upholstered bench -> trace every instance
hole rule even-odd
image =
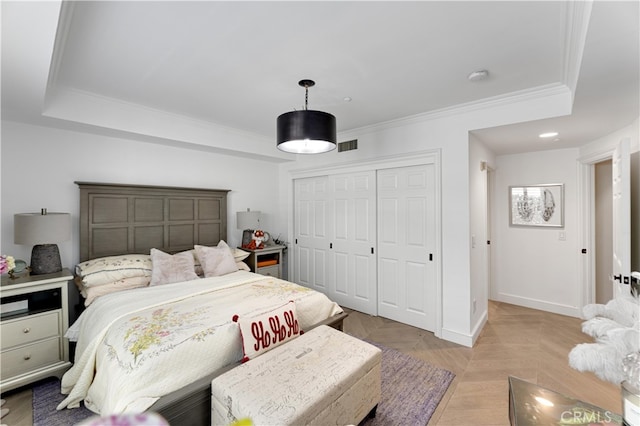
[[[319,425],[338,424],[342,425],[357,424],[368,415],[374,415],[381,396],[381,351],[376,347],[327,326],[320,326],[237,367],[213,379],[211,386],[212,392],[212,425],[228,425],[239,419],[249,418],[254,425]]]

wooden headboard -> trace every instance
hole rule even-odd
[[[149,254],[151,247],[170,253],[192,249],[194,245],[216,245],[221,239],[226,241],[227,217],[227,190],[202,189],[154,186],[75,182],[80,187],[80,261],[112,255],[129,254]]]

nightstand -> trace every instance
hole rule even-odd
[[[0,301],[2,305],[0,320],[0,346],[2,361],[0,379],[0,392],[4,392],[50,376],[61,377],[71,365],[69,361],[69,344],[64,335],[68,327],[68,282],[74,277],[67,268],[59,272],[51,274],[24,276],[12,279],[3,275],[0,288]]]
[[[261,249],[251,250],[242,248],[242,250],[248,251],[250,254],[245,261],[250,268],[252,272],[277,278],[282,278],[283,253],[286,246],[282,245],[268,245]]]

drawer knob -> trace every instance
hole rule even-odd
[[[25,360],[30,360],[31,358],[31,354],[25,354],[23,358]]]
[[[28,333],[32,330],[28,327],[27,327],[23,329],[23,333],[27,334]]]

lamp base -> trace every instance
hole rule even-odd
[[[31,255],[31,274],[33,275],[48,274],[58,272],[62,270],[61,260],[57,244],[40,244],[33,247]]]

